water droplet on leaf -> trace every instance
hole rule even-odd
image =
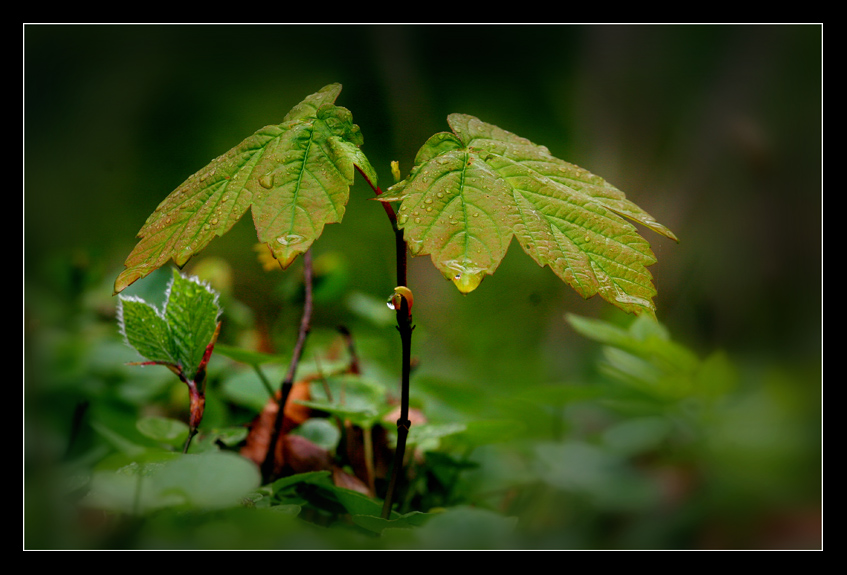
[[[300,235],[294,234],[290,234],[283,236],[277,237],[276,240],[280,245],[287,246],[294,245],[300,243],[304,241],[304,237]]]
[[[485,275],[485,270],[474,264],[474,262],[467,258],[462,261],[455,260],[444,262],[452,274],[451,280],[463,295],[469,293],[478,287]]]
[[[274,177],[272,173],[270,173],[263,176],[259,179],[259,184],[263,187],[267,189],[272,189],[274,181]]]

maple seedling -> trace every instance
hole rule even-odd
[[[298,103],[279,124],[264,127],[196,173],[162,201],[138,233],[139,240],[115,283],[115,294],[171,260],[181,267],[217,236],[223,235],[250,209],[260,242],[266,244],[283,269],[311,248],[326,224],[342,222],[355,172],[363,176],[383,206],[394,231],[397,260],[397,290],[392,297],[403,347],[402,398],[394,471],[401,466],[407,423],[412,297],[406,279],[406,255],[429,255],[436,269],[465,295],[471,292],[499,266],[513,237],[539,266],[548,267],[585,299],[597,295],[628,313],[655,316],[653,297],[657,294],[647,267],[657,262],[648,242],[638,233],[633,221],[676,241],[676,236],[604,179],[552,155],[547,148],[470,115],[452,114],[447,118],[451,131],[433,134],[420,149],[408,176],[402,180],[396,163],[391,166],[396,182],[384,192],[379,188],[376,172],[361,149],[363,138],[348,109],[334,105],[342,85],[332,83]],[[392,478],[383,516],[391,510],[395,482]]]
[[[147,360],[130,365],[161,365],[167,367],[189,388],[189,433],[182,451],[187,452],[192,438],[196,434],[203,417],[205,406],[205,385],[206,369],[219,334],[221,309],[218,303],[218,294],[195,277],[187,278],[175,271],[166,291],[166,300],[160,311],[139,297],[119,297],[118,314],[120,331],[126,342]]]

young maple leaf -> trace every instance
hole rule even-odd
[[[281,124],[264,127],[190,177],[159,205],[138,233],[140,240],[125,262],[125,269],[115,281],[115,294],[173,259],[180,268],[216,236],[222,236],[251,208],[259,241],[267,244],[282,267],[288,267],[299,254],[304,253],[321,234],[325,224],[340,222],[344,214],[356,166],[376,183],[374,170],[360,149],[362,138],[349,110],[333,105],[341,90],[341,84],[331,84],[305,99],[288,113]]]
[[[654,312],[652,298],[656,293],[646,267],[656,262],[649,245],[626,217],[676,241],[674,234],[600,177],[551,155],[547,148],[468,115],[452,114],[447,119],[453,131],[435,134],[420,148],[409,177],[375,199],[400,203],[398,223],[413,255],[430,255],[434,264],[463,294],[475,290],[486,274],[494,273],[514,236],[537,264],[548,267],[586,299],[598,293],[605,299],[630,313]]]

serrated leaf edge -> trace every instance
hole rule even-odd
[[[196,275],[188,276],[174,270],[174,274],[166,287],[164,300],[160,309],[137,295],[119,295],[116,316],[119,328],[119,332],[124,342],[142,357],[149,360],[130,342],[126,333],[126,325],[124,315],[124,301],[131,301],[143,304],[152,309],[156,316],[163,320],[170,338],[174,337],[171,326],[166,317],[169,302],[174,285],[179,278],[196,284],[207,291],[213,298],[212,302],[216,309],[215,323],[218,323],[223,311],[219,302],[220,294],[207,282],[199,279]],[[183,368],[176,358],[172,358],[174,367]]]

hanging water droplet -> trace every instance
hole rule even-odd
[[[461,261],[455,260],[445,262],[446,266],[454,273],[450,279],[462,294],[467,294],[476,289],[479,285],[484,277],[485,273],[484,269],[476,265],[470,259],[466,258]]]

